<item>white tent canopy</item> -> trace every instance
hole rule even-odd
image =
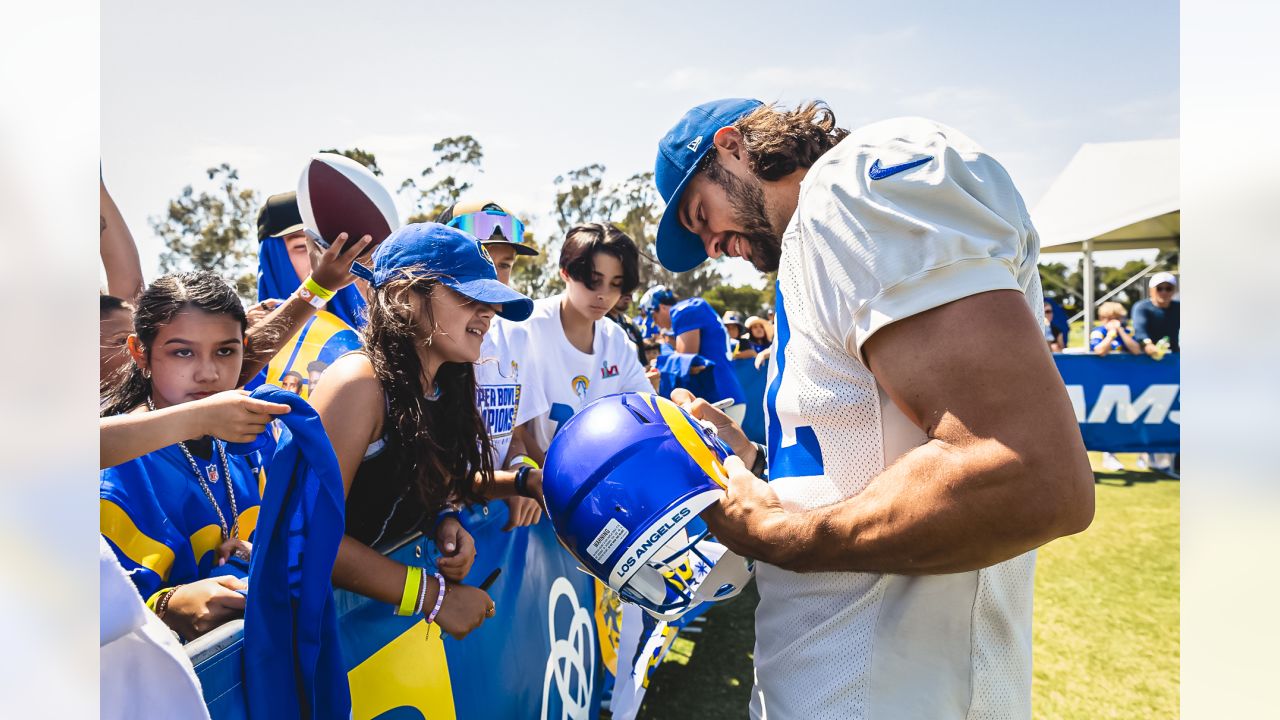
[[[1087,144],[1083,145],[1030,214],[1040,238],[1041,253],[1080,252],[1084,254],[1084,294],[1086,334],[1094,319],[1094,280],[1092,252],[1097,250],[1166,249],[1177,248],[1180,237],[1179,161],[1179,139]]]
[[[1041,252],[1083,252],[1085,241],[1091,240],[1093,250],[1108,250],[1176,247],[1180,232],[1179,173],[1179,141],[1174,139],[1083,145],[1031,213],[1041,241]]]

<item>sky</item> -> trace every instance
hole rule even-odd
[[[101,146],[104,179],[140,247],[145,276],[155,277],[163,245],[148,224],[188,184],[204,189],[204,169],[225,162],[238,169],[243,183],[265,195],[292,190],[308,155],[320,149],[358,147],[374,152],[391,190],[432,163],[431,145],[442,137],[470,133],[482,144],[486,157],[474,191],[527,218],[541,240],[553,232],[554,177],[591,163],[603,163],[614,181],[652,168],[658,138],[691,106],[718,97],[751,97],[793,105],[812,98],[825,100],[846,129],[900,115],[922,115],[962,130],[1007,167],[1031,211],[1081,144],[1179,136],[1178,2],[1169,1],[1041,3],[871,2],[604,3],[596,2],[262,2],[177,3],[135,0],[101,6]],[[758,275],[742,260],[728,260],[721,268],[731,282],[753,282]]]

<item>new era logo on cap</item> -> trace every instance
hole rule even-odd
[[[696,152],[703,138],[704,137],[700,135],[697,137],[687,145],[689,151]]]

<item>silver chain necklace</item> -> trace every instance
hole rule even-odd
[[[217,514],[224,542],[232,537],[239,538],[238,512],[224,443],[215,438],[211,438],[213,446],[217,449],[222,465],[222,472],[232,515],[232,522],[230,530],[225,517],[195,459],[184,441],[177,443],[185,456],[203,492]],[[211,463],[208,467],[213,482],[217,482],[216,476],[217,468],[216,464]],[[147,402],[150,410],[155,411],[154,403],[149,395]]]

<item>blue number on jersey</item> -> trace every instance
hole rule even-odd
[[[766,405],[768,416],[768,466],[770,481],[785,477],[805,477],[825,474],[820,444],[811,426],[795,426],[795,444],[780,448],[783,429],[776,407],[777,396],[786,369],[785,360],[785,349],[789,339],[790,332],[781,290],[777,288],[776,295],[777,345],[772,358],[777,365],[777,371],[766,392]]]
[[[555,429],[552,435],[553,438],[559,431],[564,422],[571,418],[575,413],[574,409],[570,405],[559,403],[554,403],[549,413],[549,418],[556,423]]]

